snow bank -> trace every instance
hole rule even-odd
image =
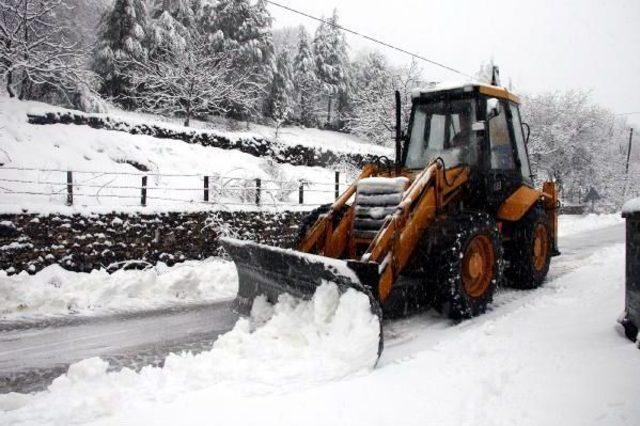
[[[574,215],[559,215],[558,233],[559,237],[577,234],[618,224],[623,223],[624,221],[619,214],[589,214],[584,216]]]
[[[57,265],[51,265],[34,275],[29,275],[24,272],[18,275],[8,276],[6,272],[0,270],[0,319],[20,319],[43,315],[77,313],[86,314],[111,310],[119,310],[140,309],[176,303],[209,301],[234,297],[237,291],[237,278],[235,266],[231,262],[214,259],[203,261],[190,261],[168,267],[162,263],[153,268],[144,271],[136,270],[120,270],[110,275],[104,270],[95,270],[89,273],[81,273],[68,271]]]
[[[340,296],[336,284],[326,283],[319,288],[311,301],[300,301],[284,295],[274,307],[262,299],[256,299],[251,318],[239,320],[233,330],[220,337],[209,351],[194,355],[186,353],[168,356],[163,368],[145,367],[139,373],[126,369],[119,372],[107,373],[107,363],[98,358],[89,359],[72,365],[66,374],[56,379],[47,391],[31,395],[9,394],[0,396],[0,424],[76,424],[119,413],[143,405],[170,401],[186,393],[204,391],[210,395],[239,396],[258,395],[275,391],[280,393],[307,387],[311,383],[325,382],[371,369],[377,360],[379,325],[378,318],[370,312],[368,297],[351,289]],[[209,400],[210,411],[215,411],[219,406],[215,396]]]

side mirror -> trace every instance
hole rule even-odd
[[[528,145],[531,131],[529,124],[523,122],[522,124],[523,128],[526,128],[525,145]]]
[[[498,99],[496,98],[491,98],[487,100],[487,111],[486,109],[487,120],[489,121],[500,114],[501,113],[500,108],[500,103]]]

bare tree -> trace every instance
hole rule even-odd
[[[590,92],[582,90],[571,90],[564,92],[554,92],[523,96],[522,112],[523,120],[531,125],[531,135],[528,147],[534,172],[541,179],[552,177],[561,180],[565,201],[580,202],[590,188],[594,188],[603,198],[601,202],[616,207],[623,201],[624,193],[626,151],[628,136],[628,127],[624,118],[592,102]],[[638,181],[632,179],[629,184],[638,185]]]
[[[394,91],[398,90],[401,94],[402,106],[402,122],[407,125],[411,110],[411,92],[424,83],[421,76],[422,71],[415,61],[405,67],[394,69],[387,64],[386,58],[377,52],[369,53],[365,58],[354,63],[355,71],[352,98],[353,108],[347,119],[347,129],[353,133],[381,145],[391,145],[395,126]]]
[[[145,62],[135,62],[132,81],[136,89],[136,99],[143,111],[184,117],[184,126],[189,126],[191,118],[198,114],[227,113],[226,105],[233,104],[253,103],[262,93],[262,86],[253,83],[250,69],[245,73],[233,68],[234,51],[218,52],[210,52],[201,38],[194,35],[186,44],[183,52],[158,55],[158,59],[151,59]]]
[[[0,0],[0,63],[0,70],[6,83],[6,88],[10,98],[18,95],[20,99],[30,98],[35,88],[43,91],[54,90],[66,99],[69,104],[73,103],[69,95],[77,92],[78,87],[91,81],[93,74],[87,70],[86,63],[87,53],[79,44],[68,40],[67,35],[71,32],[58,17],[59,12],[69,8],[65,0]]]

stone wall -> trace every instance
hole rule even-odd
[[[129,213],[117,213],[89,215],[72,215],[52,214],[48,215],[22,214],[0,215],[0,269],[12,274],[22,271],[34,273],[51,264],[57,263],[69,270],[82,271],[111,267],[115,269],[123,266],[121,262],[138,261],[154,264],[160,261],[169,264],[191,259],[201,259],[220,254],[219,235],[229,235],[282,247],[290,247],[297,233],[298,224],[305,212],[284,212],[280,213],[219,211],[209,212],[143,214]]]

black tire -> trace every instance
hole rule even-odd
[[[444,239],[442,247],[437,256],[438,270],[438,290],[434,307],[449,318],[457,320],[470,318],[484,313],[491,302],[497,286],[501,284],[503,277],[503,251],[501,237],[495,221],[491,216],[483,212],[472,212],[460,214],[446,220],[441,226],[448,238]],[[477,276],[477,269],[474,275],[470,273],[470,256],[474,256],[472,250],[478,243],[489,256],[482,257],[481,281],[480,285],[474,284],[470,285],[469,280],[476,280],[470,275]]]
[[[542,284],[548,273],[553,246],[552,234],[547,214],[539,205],[530,210],[518,223],[514,223],[510,241],[505,244],[505,258],[506,262],[505,273],[505,283],[512,288],[523,289],[536,289]],[[546,247],[538,250],[544,250],[544,254],[536,254],[536,234],[537,230],[546,234]]]

